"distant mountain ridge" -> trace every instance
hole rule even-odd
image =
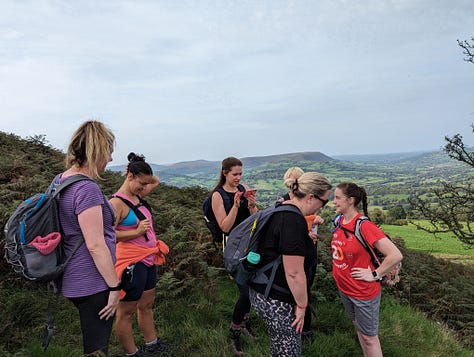
[[[330,162],[336,160],[320,152],[302,152],[298,153],[278,154],[277,155],[261,156],[240,158],[245,168],[253,168],[265,164],[269,164],[279,162],[302,162],[306,161],[319,162]],[[174,174],[202,174],[215,173],[220,170],[221,161],[194,160],[196,161],[186,161],[165,165],[151,164],[153,170],[159,173]],[[124,171],[126,166],[127,165],[115,165],[107,167],[110,171]]]
[[[332,157],[320,152],[303,152],[280,154],[265,156],[245,157],[241,159],[245,168],[250,169],[264,165],[268,165],[278,163],[288,163],[287,167],[294,166],[298,166],[298,163],[311,162],[334,162],[338,161],[354,163],[379,164],[389,164],[394,163],[404,165],[412,165],[421,164],[426,165],[433,161],[438,164],[451,163],[454,161],[441,150],[434,151],[421,151],[397,153],[375,154],[359,155],[361,154],[337,155]],[[167,176],[170,175],[203,175],[214,174],[220,170],[221,161],[211,161],[200,159],[202,160],[186,161],[168,164],[150,164],[154,172]],[[126,165],[112,165],[107,167],[110,171],[124,172]]]

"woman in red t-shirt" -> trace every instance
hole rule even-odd
[[[365,216],[368,216],[367,205],[367,195],[365,189],[349,182],[343,182],[338,185],[335,190],[333,203],[337,211],[342,214],[337,227],[333,234],[331,246],[333,255],[332,273],[346,312],[355,325],[359,341],[365,357],[374,357],[383,356],[378,335],[378,327],[381,290],[380,279],[390,271],[391,267],[402,260],[402,254],[389,238],[373,223],[368,221],[361,225],[361,232],[369,245],[382,253],[385,257],[381,265],[375,269],[368,253],[354,235],[355,224],[358,218],[363,215],[360,212],[360,205]]]

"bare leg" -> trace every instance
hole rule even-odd
[[[138,302],[138,309],[137,313],[138,319],[138,324],[141,331],[143,335],[145,342],[151,342],[157,338],[154,321],[153,313],[153,309],[155,298],[155,288],[148,290],[144,291],[141,297]]]
[[[383,356],[379,339],[377,335],[375,336],[369,336],[365,335],[359,331],[357,329],[357,333],[360,344],[363,351],[364,357],[381,357]]]
[[[122,347],[126,353],[133,353],[136,351],[136,347],[133,336],[132,325],[132,320],[137,309],[137,301],[121,301],[118,306],[117,312],[116,327],[116,335]]]

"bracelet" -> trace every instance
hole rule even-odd
[[[109,291],[117,291],[122,290],[122,284],[120,281],[117,286],[113,287],[109,287],[108,290]]]
[[[308,305],[302,306],[296,305],[296,307],[302,310],[305,310],[306,309]]]

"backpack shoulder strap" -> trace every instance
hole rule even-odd
[[[132,202],[129,200],[119,195],[113,195],[110,197],[117,198],[118,198],[124,202],[135,214],[139,220],[143,220],[147,218],[146,217],[138,208],[140,205],[140,203],[137,205]]]
[[[113,195],[110,197],[117,198],[118,198],[124,202],[135,214],[137,218],[141,221],[148,218],[137,208],[142,204],[142,199],[138,196],[140,203],[136,206],[134,203],[127,199],[119,195]],[[144,236],[145,236],[146,241],[150,241],[149,240],[147,233],[145,232]]]
[[[380,264],[377,259],[375,253],[372,248],[367,242],[364,237],[361,231],[361,226],[363,222],[368,221],[369,221],[369,218],[365,216],[362,216],[357,219],[355,227],[354,235],[355,235],[357,239],[368,253],[370,256],[372,263],[377,268]]]
[[[221,187],[220,186],[217,190],[217,191],[221,196],[223,200],[223,205],[227,215],[232,207],[233,202],[230,199],[225,190]]]
[[[143,198],[137,195],[138,198],[141,205],[145,207],[150,213],[151,214],[152,214],[152,210],[151,207],[147,201]]]
[[[229,213],[232,207],[233,203],[233,202],[228,195],[225,190],[221,187],[220,187],[215,191],[219,192],[223,200],[224,208],[227,214]],[[245,187],[241,184],[238,184],[237,189],[238,187],[238,191],[243,192],[245,193],[246,191]]]
[[[55,197],[63,190],[72,184],[76,182],[84,180],[88,180],[93,181],[92,179],[87,176],[80,174],[73,175],[69,177],[66,178],[62,183],[58,184],[56,183],[59,178],[61,174],[57,174],[51,183],[46,193],[50,193]]]
[[[277,203],[275,206],[275,211],[284,211],[297,213],[303,216],[302,212],[295,206],[291,204],[285,204]]]
[[[330,233],[334,233],[337,229],[341,228],[340,220],[343,214],[339,213],[329,222],[329,229]]]
[[[361,231],[361,227],[362,223],[369,220],[368,217],[364,216],[360,216],[356,221],[355,227],[354,234],[359,241],[364,247],[366,250],[371,247],[369,245],[363,236]]]

